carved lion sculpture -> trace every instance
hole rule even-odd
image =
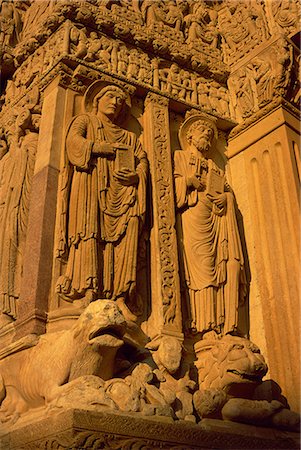
[[[114,301],[99,300],[90,304],[84,311],[71,329],[62,332],[50,333],[42,336],[36,346],[14,354],[0,362],[0,420],[4,421],[17,419],[20,414],[31,408],[39,407],[50,402],[62,393],[67,383],[80,377],[88,375],[94,375],[106,380],[110,379],[113,375],[114,362],[117,351],[123,343],[122,337],[125,331],[126,323],[121,312]]]
[[[249,394],[249,387],[253,388],[262,381],[263,376],[267,373],[267,365],[257,346],[247,339],[242,338],[235,336],[227,335],[222,338],[208,341],[204,339],[198,349],[198,360],[196,364],[198,369],[199,377],[199,385],[202,390],[213,389],[221,389],[230,394],[234,394],[238,387],[241,393],[244,388]]]
[[[297,431],[301,420],[298,414],[289,410],[280,402],[276,400],[268,401],[266,399],[254,400],[253,395],[256,387],[261,385],[263,376],[267,373],[267,365],[258,347],[249,340],[231,335],[227,335],[220,339],[204,339],[197,347],[198,358],[197,365],[199,372],[199,383],[200,389],[194,393],[193,399],[195,408],[200,417],[218,418],[257,425],[262,425],[282,428],[293,431]]]

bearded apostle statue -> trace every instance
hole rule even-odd
[[[66,259],[66,271],[57,281],[56,290],[63,299],[70,301],[83,298],[86,303],[102,298],[115,300],[127,319],[135,321],[136,317],[128,306],[135,296],[138,239],[143,223],[146,205],[146,184],[148,169],[147,157],[135,134],[120,127],[117,123],[121,116],[130,105],[129,95],[116,85],[107,85],[100,90],[93,100],[93,112],[75,116],[69,126],[66,138],[66,155],[68,160],[65,170],[69,170],[69,175],[62,174],[63,182],[62,190],[61,237],[57,256]]]
[[[239,306],[244,302],[246,290],[243,253],[237,223],[235,210],[234,197],[226,181],[224,173],[208,155],[214,140],[217,136],[217,128],[211,119],[201,115],[193,115],[186,119],[180,129],[179,136],[182,149],[174,152],[174,171],[176,195],[179,222],[180,254],[185,274],[185,286],[188,297],[188,304],[189,328],[203,334],[213,329],[217,334],[238,333],[238,314]]]

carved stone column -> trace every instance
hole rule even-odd
[[[292,409],[299,410],[298,389],[300,385],[299,366],[296,356],[299,352],[299,313],[300,309],[299,302],[299,246],[300,242],[299,231],[299,183],[300,179],[299,134],[299,120],[280,105],[277,109],[230,140],[228,152],[231,173],[232,185],[237,195],[238,205],[244,219],[244,227],[251,272],[250,301],[250,339],[258,344],[267,360],[270,371],[269,377],[276,381],[281,387]]]
[[[168,100],[156,94],[150,93],[146,96],[144,120],[145,144],[150,164],[153,213],[153,225],[151,235],[151,263],[152,271],[151,275],[152,295],[152,315],[149,322],[149,332],[152,338],[162,334],[166,334],[175,336],[182,340],[182,325],[180,291],[178,269],[177,240],[175,226],[175,210],[172,167],[172,159],[170,143],[169,126]]]
[[[45,332],[46,314],[48,307],[48,299],[51,280],[54,226],[55,222],[57,189],[61,143],[63,131],[62,127],[65,104],[65,89],[59,86],[58,80],[54,80],[45,90],[35,168],[32,187],[28,225],[28,230],[24,260],[24,269],[18,309],[16,328],[16,338],[32,333],[40,334]]]

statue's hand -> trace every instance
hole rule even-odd
[[[114,178],[122,184],[122,185],[127,186],[137,185],[139,181],[139,177],[137,173],[132,171],[127,168],[123,168],[114,173]]]
[[[204,183],[200,181],[199,175],[195,174],[193,175],[187,179],[187,186],[191,189],[195,189],[199,191],[201,191],[205,190],[206,187]]]
[[[93,145],[92,153],[98,156],[105,157],[114,158],[115,156],[115,152],[114,147],[112,144],[104,143],[106,142],[101,143],[99,142],[95,142]]]
[[[225,207],[227,203],[227,197],[225,193],[223,193],[214,196],[210,194],[207,194],[207,196],[213,203],[215,205],[220,209],[221,209]]]

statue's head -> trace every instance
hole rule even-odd
[[[182,347],[179,341],[174,337],[164,336],[161,341],[158,348],[157,353],[159,361],[167,370],[171,374],[175,373],[179,368],[181,363],[182,353]]]
[[[196,150],[202,153],[206,156],[210,149],[213,143],[213,139],[217,137],[217,128],[214,121],[210,118],[204,115],[199,114],[195,114],[188,117],[184,122],[181,127],[179,131],[179,139],[183,150]]]
[[[31,119],[31,113],[29,109],[27,108],[25,108],[20,111],[16,119],[16,127],[21,129],[24,130],[29,127]]]
[[[214,136],[214,127],[207,122],[201,120],[192,124],[190,128],[188,128],[187,133],[187,141],[191,147],[197,150],[205,155],[209,152]]]
[[[105,115],[112,120],[116,119],[122,111],[127,99],[127,95],[122,89],[117,86],[110,85],[103,88],[95,97],[93,101],[93,111],[96,115],[100,113]]]

